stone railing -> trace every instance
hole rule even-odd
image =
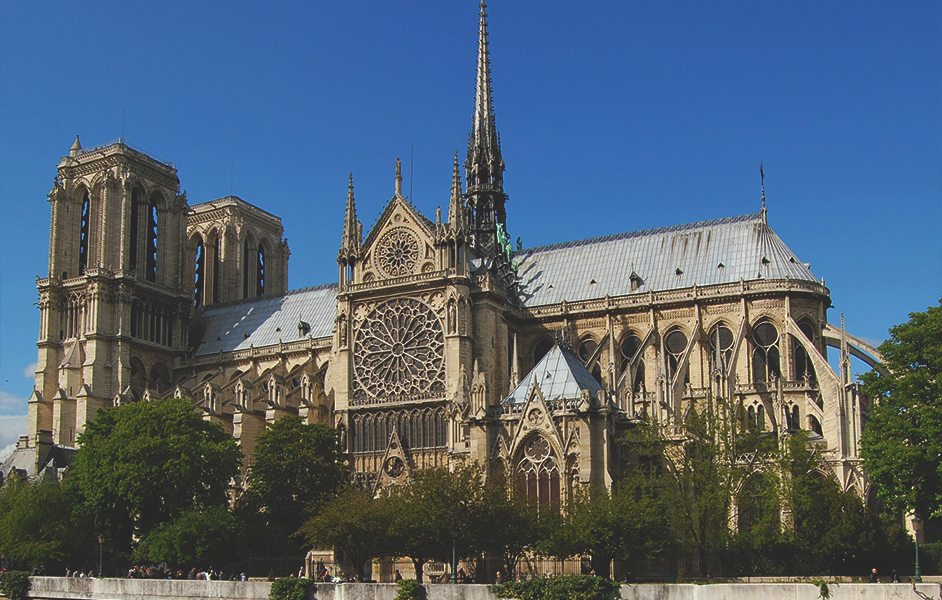
[[[37,599],[116,600],[165,599],[170,600],[206,600],[223,598],[237,600],[267,600],[272,584],[265,582],[191,581],[185,580],[91,579],[48,577],[32,577],[29,597]],[[764,583],[719,583],[708,585],[682,584],[644,584],[622,585],[613,600],[647,600],[655,598],[662,600],[750,600],[757,597],[766,600],[817,600],[823,594],[818,586],[809,582],[783,581]],[[899,598],[939,598],[942,591],[942,577],[928,577],[933,581],[915,585],[909,583],[897,584],[833,583],[829,585],[830,597],[836,600],[887,600]],[[394,600],[397,590],[396,584],[315,584],[307,596],[312,600]],[[498,600],[488,584],[426,584],[425,588],[427,600]]]

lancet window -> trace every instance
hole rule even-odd
[[[88,263],[89,241],[91,214],[91,205],[89,192],[85,190],[83,196],[80,217],[79,258],[79,275],[84,275]]]
[[[146,275],[146,279],[153,282],[157,282],[158,246],[158,212],[156,200],[152,199],[148,206],[147,212],[148,220],[147,232]]]
[[[672,380],[681,366],[681,360],[687,345],[687,336],[681,329],[675,329],[668,333],[665,339],[666,365],[669,378]],[[685,376],[685,383],[689,377],[689,372]]]
[[[753,329],[753,341],[754,345],[753,356],[753,374],[755,383],[767,383],[780,376],[780,365],[779,334],[775,326],[764,320]]]
[[[636,335],[632,333],[623,338],[620,347],[621,360],[620,367],[620,371],[623,372],[630,367],[630,362],[641,347],[641,339]],[[643,359],[639,357],[633,382],[632,393],[640,393],[644,391],[645,368]]]
[[[816,381],[816,376],[811,359],[804,347],[793,335],[791,339],[792,343],[793,360],[796,380],[807,380],[811,382]],[[814,344],[816,340],[816,337],[813,325],[807,319],[803,319],[798,322],[798,325],[803,334]]]
[[[354,415],[352,419],[352,443],[354,453],[377,453],[385,451],[391,434],[395,429],[404,448],[414,450],[437,449],[446,447],[446,422],[444,408],[428,408],[402,411],[395,411],[373,414]]]
[[[709,337],[709,346],[710,352],[709,361],[711,372],[722,373],[726,372],[732,360],[732,353],[734,342],[734,337],[732,332],[725,324],[721,323],[715,326],[712,330]]]

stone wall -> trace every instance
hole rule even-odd
[[[197,600],[205,599],[268,600],[271,584],[266,582],[110,579],[88,579],[32,576],[30,597],[36,599],[110,600],[148,600],[152,599]],[[755,598],[766,600],[816,600],[821,596],[818,587],[808,583],[734,583],[705,585],[685,584],[653,584],[625,585],[620,588],[622,600],[751,600]],[[914,587],[910,584],[830,584],[831,599],[836,600],[913,600],[918,598],[939,600],[942,596],[942,578],[932,577],[933,582],[920,584]],[[349,584],[317,584],[310,600],[395,600],[396,584]],[[489,585],[465,585],[431,584],[426,586],[428,600],[496,600]]]

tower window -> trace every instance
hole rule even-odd
[[[79,276],[85,273],[88,262],[89,239],[90,227],[90,196],[87,190],[84,193],[82,202],[79,247]]]
[[[158,230],[158,213],[156,201],[151,201],[148,207],[147,249],[146,264],[146,279],[153,282],[157,282]]]
[[[138,266],[138,250],[140,223],[140,215],[141,193],[139,190],[135,189],[132,195],[130,227],[129,226],[128,270],[135,270]]]
[[[202,240],[200,240],[197,245],[196,249],[195,266],[194,307],[200,307],[204,302],[205,268],[205,248]]]
[[[265,253],[263,247],[259,245],[257,256],[257,277],[256,296],[264,296],[265,290]]]
[[[753,339],[755,347],[753,354],[753,371],[755,383],[767,383],[780,376],[780,368],[779,335],[777,329],[770,322],[762,322],[754,328]]]

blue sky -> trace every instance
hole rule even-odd
[[[850,332],[875,341],[884,340],[889,327],[938,302],[942,292],[942,9],[938,2],[719,1],[715,2],[503,2],[489,5],[495,109],[503,147],[509,233],[530,246],[755,212],[759,209],[759,163],[764,161],[770,225],[833,292],[829,320],[838,324],[843,311]],[[447,206],[454,150],[464,154],[473,104],[477,10],[476,1],[332,2],[89,2],[3,2],[0,10],[0,449],[23,431],[38,332],[35,277],[47,271],[49,206],[46,200],[58,164],[78,133],[85,148],[123,139],[176,167],[191,204],[234,194],[282,217],[291,251],[290,287],[334,282],[348,173],[354,173],[359,216],[368,230],[393,192],[395,158],[404,159],[404,189],[427,216]]]

